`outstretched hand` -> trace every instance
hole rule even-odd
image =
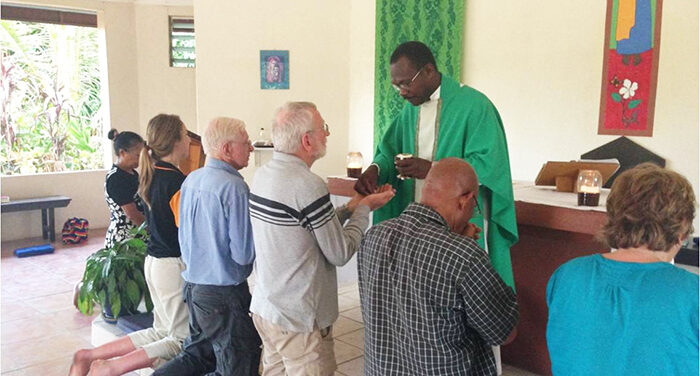
[[[365,196],[369,195],[373,193],[377,190],[377,185],[379,172],[376,165],[370,165],[362,174],[354,186],[354,190],[361,195]]]
[[[372,211],[380,208],[393,198],[395,194],[395,190],[390,184],[385,184],[377,189],[376,193],[369,194],[360,200],[358,204],[368,206]]]

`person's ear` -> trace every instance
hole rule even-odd
[[[234,146],[234,141],[230,141],[225,143],[224,143],[221,148],[221,153],[226,156],[230,155],[233,150]]]
[[[467,193],[460,196],[460,209],[464,209],[468,207],[474,203],[476,198],[475,197],[475,193],[476,192],[472,191]]]
[[[305,132],[303,135],[301,140],[302,148],[307,151],[311,151],[312,150],[312,146],[310,134],[309,132]]]
[[[425,72],[428,75],[426,76],[431,76],[438,71],[436,70],[435,66],[431,63],[427,63],[424,68]]]

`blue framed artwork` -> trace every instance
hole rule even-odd
[[[289,50],[260,50],[260,67],[261,89],[289,89]]]

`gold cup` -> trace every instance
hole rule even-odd
[[[408,153],[400,153],[395,156],[395,162],[398,160],[402,160],[412,158],[413,156],[412,154]],[[397,174],[397,178],[401,180],[411,179],[409,178],[411,177],[404,176],[400,174]]]

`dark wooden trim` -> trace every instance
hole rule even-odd
[[[92,12],[88,12],[65,10],[50,8],[21,6],[17,5],[1,5],[1,19],[19,21],[56,24],[89,27],[97,27],[97,15]]]
[[[579,210],[555,206],[536,204],[520,201],[515,201],[515,207],[517,220],[518,224],[549,228],[556,230],[593,235],[597,234],[608,218],[606,212]]]

